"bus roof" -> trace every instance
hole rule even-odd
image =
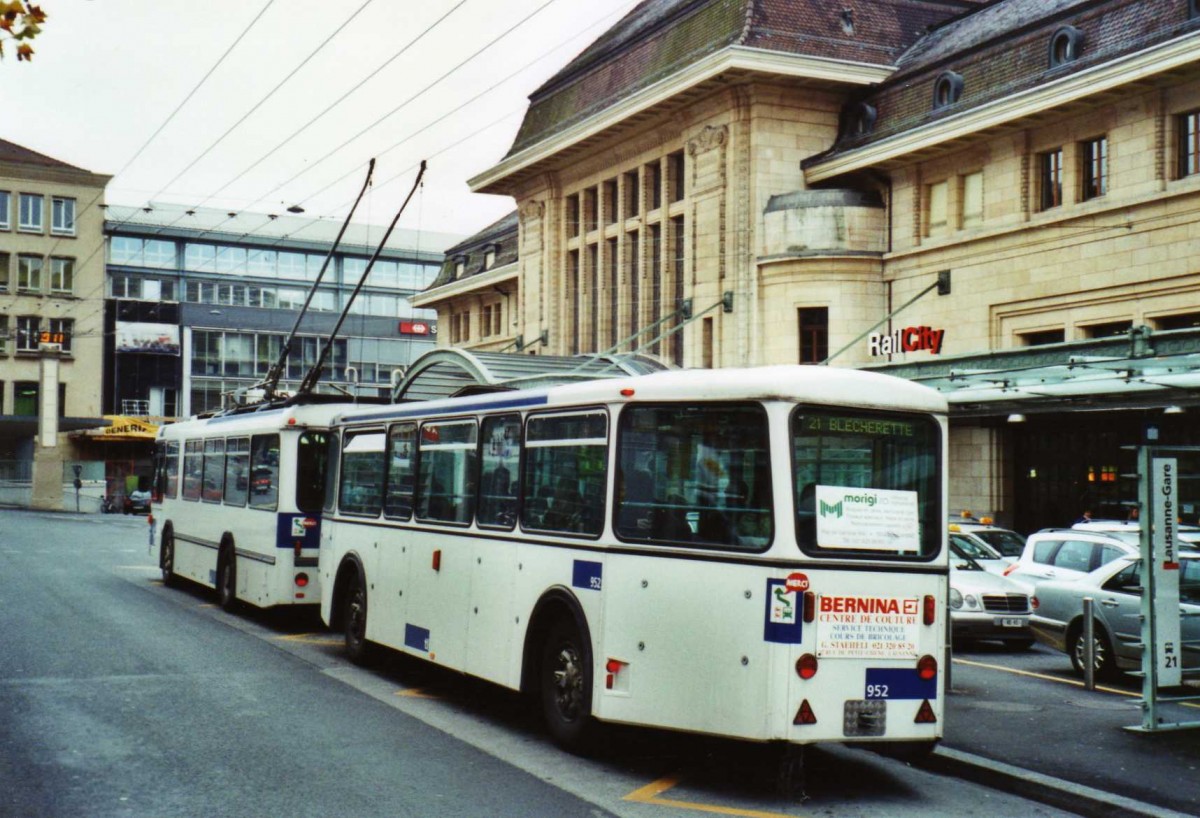
[[[355,404],[347,402],[281,406],[250,412],[220,414],[203,418],[195,417],[161,427],[158,436],[163,439],[175,439],[189,436],[226,435],[263,430],[277,430],[293,425],[303,428],[310,426],[329,426],[334,417]]]
[[[946,414],[947,400],[934,389],[892,376],[853,369],[795,365],[772,366],[707,370],[671,370],[634,377],[596,380],[539,389],[501,391],[456,398],[412,402],[383,407],[345,407],[334,422],[351,423],[389,420],[435,414],[602,403],[633,397],[640,401],[721,400],[770,400]],[[622,390],[632,390],[632,395],[623,395]]]

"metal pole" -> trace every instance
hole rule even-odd
[[[1084,653],[1084,668],[1085,689],[1091,691],[1095,690],[1095,648],[1094,617],[1094,598],[1085,596],[1082,601],[1084,621],[1083,625]]]

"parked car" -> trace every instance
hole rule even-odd
[[[959,556],[972,559],[991,574],[1002,575],[1004,570],[1016,559],[1004,557],[987,544],[965,533],[957,531],[952,524],[949,534],[949,541],[951,545],[952,556]]]
[[[951,525],[951,531],[957,526],[957,532],[982,542],[1010,561],[1015,561],[1023,551],[1026,538],[1014,531],[994,526],[988,518],[982,518],[981,522],[961,522]]]
[[[1142,651],[1141,601],[1143,586],[1143,562],[1139,556],[1124,556],[1098,567],[1078,580],[1053,580],[1040,584],[1035,595],[1031,627],[1036,640],[1068,655],[1076,672],[1082,675],[1085,669],[1082,607],[1084,596],[1094,598],[1094,669],[1097,675],[1111,676],[1120,670],[1140,670]],[[1183,668],[1200,668],[1200,554],[1181,553],[1180,600]]]
[[[126,514],[138,514],[142,513],[149,514],[151,509],[151,492],[147,490],[135,490],[124,498],[123,511]]]
[[[952,637],[956,640],[972,639],[1001,641],[1011,646],[1023,649],[1030,647],[1034,642],[1030,628],[1031,601],[1028,595],[1021,587],[999,575],[986,571],[981,564],[970,556],[970,550],[979,546],[968,541],[966,549],[952,536],[950,546],[951,552],[949,601]]]
[[[1135,546],[1140,546],[1141,526],[1135,521],[1103,520],[1093,520],[1089,522],[1075,524],[1072,529],[1108,533]],[[1178,540],[1184,546],[1190,546],[1194,550],[1200,547],[1200,527],[1192,525],[1179,524],[1176,529]]]
[[[1064,529],[1045,529],[1029,536],[1021,556],[1003,572],[1005,576],[1023,585],[1033,593],[1045,581],[1076,579],[1123,556],[1137,556],[1139,548],[1109,533],[1068,528]]]

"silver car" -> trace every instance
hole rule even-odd
[[[1030,598],[1022,588],[1001,576],[987,571],[952,539],[950,543],[951,552],[949,600],[952,636],[956,640],[978,639],[1002,641],[1011,646],[1024,649],[1034,644],[1030,627]]]
[[[1085,596],[1094,598],[1095,646],[1094,669],[1097,675],[1113,676],[1117,671],[1140,669],[1142,660],[1141,608],[1143,563],[1139,556],[1126,556],[1109,562],[1078,579],[1044,581],[1037,586],[1031,623],[1034,638],[1053,649],[1067,653],[1077,673],[1082,675],[1085,668],[1082,607]],[[1180,597],[1182,617],[1183,667],[1188,668],[1200,667],[1200,554],[1181,553]]]

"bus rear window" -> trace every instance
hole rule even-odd
[[[329,453],[328,432],[309,430],[301,434],[298,442],[296,468],[296,507],[298,511],[310,514],[320,513],[323,505]]]
[[[944,525],[941,503],[941,457],[939,428],[934,418],[923,415],[828,410],[802,407],[797,409],[792,419],[792,452],[798,545],[806,554],[884,559],[926,559],[938,554]]]

